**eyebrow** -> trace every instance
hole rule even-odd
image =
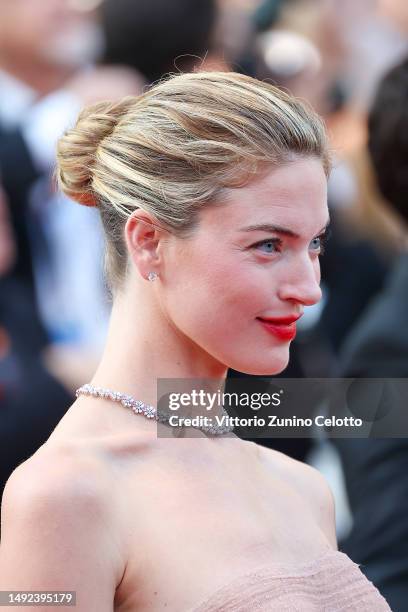
[[[259,224],[255,224],[251,225],[241,228],[237,231],[245,232],[256,231],[272,232],[294,238],[300,238],[299,234],[289,229],[284,227],[266,223]],[[330,223],[330,218],[326,224],[316,235],[319,235],[323,233],[327,230]]]

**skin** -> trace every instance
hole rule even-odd
[[[260,566],[287,563],[302,565],[336,548],[333,499],[327,484],[317,471],[282,454],[230,436],[209,439],[195,429],[196,438],[157,438],[156,424],[107,400],[81,397],[70,408],[45,445],[31,459],[16,470],[8,482],[3,500],[3,534],[0,552],[0,588],[5,589],[77,589],[78,611],[188,610],[232,580]],[[327,223],[326,180],[320,161],[309,157],[263,174],[246,187],[229,191],[223,206],[203,209],[198,230],[190,240],[180,240],[145,222],[153,219],[140,210],[128,220],[125,231],[131,265],[126,285],[115,299],[106,351],[91,383],[129,393],[154,405],[157,377],[225,377],[228,366],[255,374],[278,374],[288,363],[289,342],[275,339],[256,320],[257,316],[285,316],[300,312],[320,298],[317,236]],[[258,241],[279,236],[264,232],[242,233],[240,228],[260,222],[278,224],[295,232],[299,237],[284,237],[276,253],[270,246],[252,247]],[[160,276],[153,284],[145,280],[153,269]],[[19,547],[25,547],[24,561],[17,559]]]

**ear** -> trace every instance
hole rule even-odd
[[[161,260],[161,253],[159,246],[164,237],[164,230],[159,227],[156,219],[146,211],[138,209],[128,218],[125,227],[125,238],[130,259],[138,270],[140,274],[143,278],[147,279],[149,272],[159,272]]]

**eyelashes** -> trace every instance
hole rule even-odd
[[[249,248],[251,248],[255,249],[266,244],[270,244],[273,245],[274,249],[273,251],[270,251],[270,253],[279,252],[277,248],[275,247],[281,247],[282,243],[281,239],[279,238],[268,238],[270,239],[265,239],[254,244]]]
[[[250,248],[256,249],[264,245],[272,245],[273,250],[263,253],[270,254],[279,252],[282,247],[283,243],[281,238],[275,237],[271,237],[273,238],[268,238],[253,244]],[[323,233],[316,237],[312,239],[311,244],[315,241],[319,241],[318,247],[312,250],[318,251],[320,256],[324,254],[327,242],[330,239],[331,231],[328,227]]]
[[[327,228],[327,230],[312,240],[317,240],[317,238],[320,242],[319,249],[319,254],[320,256],[324,254],[325,252],[326,246],[331,234],[331,230]]]
[[[328,228],[319,236],[318,237],[320,240],[321,247],[320,248],[320,255],[324,255],[327,243],[331,236],[332,232],[330,228]]]

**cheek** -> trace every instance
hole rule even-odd
[[[214,245],[205,245],[201,248],[187,249],[177,253],[170,265],[167,273],[166,292],[168,303],[174,316],[177,308],[182,310],[185,318],[192,318],[196,323],[218,325],[218,321],[223,327],[234,315],[231,322],[237,317],[239,312],[249,309],[260,288],[256,283],[247,262],[241,262],[238,253],[225,253]]]
[[[264,270],[241,257],[239,253],[225,254],[214,254],[213,248],[211,257],[200,256],[196,253],[177,258],[177,267],[169,280],[164,296],[165,307],[170,318],[180,330],[198,343],[207,347],[222,343],[236,346],[253,331],[256,316],[270,308],[273,298],[273,290]]]
[[[271,292],[263,272],[252,263],[244,260],[237,253],[236,256],[214,257],[206,265],[199,268],[199,273],[195,276],[194,281],[196,294],[201,296],[205,300],[207,312],[213,313],[214,321],[218,320],[228,328],[242,324],[246,321],[250,322],[255,317],[255,313],[267,303],[270,302]]]
[[[238,371],[259,375],[271,375],[282,371],[287,365],[289,354],[289,345],[278,344],[259,327],[256,316],[270,308],[274,301],[274,288],[270,273],[250,262],[234,257],[220,257],[214,256],[207,260],[195,256],[177,260],[178,267],[165,284],[162,302],[167,315],[175,326],[187,337],[219,361]]]

